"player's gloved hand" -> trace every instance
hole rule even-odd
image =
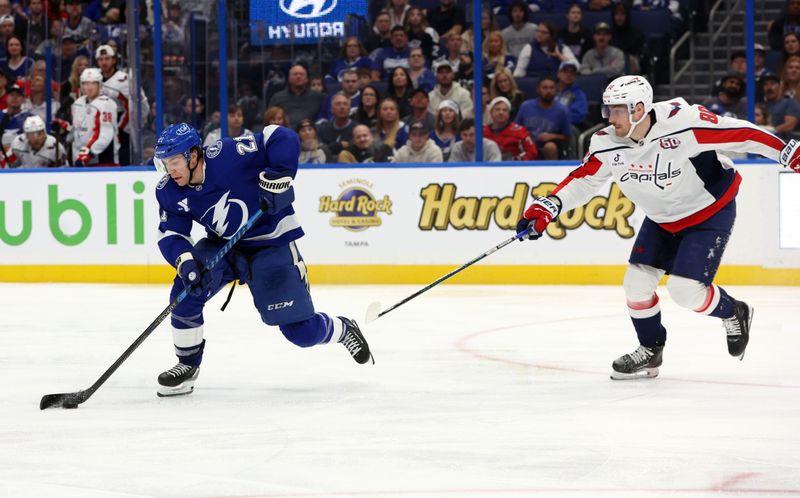
[[[782,165],[790,168],[796,172],[800,173],[800,141],[792,139],[783,148],[780,155],[780,162]]]
[[[549,196],[547,197],[537,197],[531,205],[527,208],[517,226],[517,234],[523,233],[519,240],[534,240],[540,238],[545,231],[548,224],[559,215],[561,208],[561,202],[556,196]]]
[[[78,167],[86,166],[91,160],[94,157],[91,151],[88,147],[82,147],[79,152],[75,160],[75,166],[80,166]]]
[[[292,177],[286,176],[275,179],[268,179],[265,172],[261,172],[259,176],[259,181],[261,200],[261,207],[265,214],[273,215],[291,205],[295,198],[292,183]]]
[[[208,297],[221,283],[222,272],[209,271],[203,267],[202,263],[194,258],[189,252],[183,254],[178,258],[177,271],[189,295],[195,296],[199,296],[203,295]]]
[[[58,118],[54,118],[52,122],[53,125],[57,126],[67,132],[71,132],[72,130],[72,124],[67,121],[63,119]]]

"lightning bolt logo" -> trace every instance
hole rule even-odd
[[[215,205],[208,209],[201,218],[202,219],[211,212],[211,219],[210,228],[221,237],[224,237],[229,225],[229,215],[231,204],[235,204],[239,206],[242,216],[239,228],[245,224],[249,215],[248,209],[245,203],[241,200],[233,198],[229,198],[230,191],[226,191],[220,198]]]

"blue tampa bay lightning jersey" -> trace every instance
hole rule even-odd
[[[156,195],[160,211],[159,238],[158,245],[165,259],[173,266],[181,254],[193,249],[190,235],[193,221],[200,223],[209,235],[230,238],[260,207],[259,175],[263,170],[268,178],[295,177],[299,158],[299,140],[297,134],[288,128],[271,125],[256,135],[222,139],[204,149],[204,179],[201,185],[179,187],[167,173],[156,186]],[[263,215],[238,243],[238,247],[258,247],[283,245],[302,236],[303,231],[291,205],[273,215]]]

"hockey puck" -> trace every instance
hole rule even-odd
[[[66,409],[74,409],[78,408],[78,404],[76,403],[65,403],[61,406]]]

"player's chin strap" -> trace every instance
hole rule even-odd
[[[631,126],[628,132],[625,136],[625,138],[630,138],[635,129],[638,125],[642,123],[649,114],[648,112],[643,113],[643,116],[638,120],[634,122],[632,118],[633,113],[632,111],[629,115],[629,121],[631,124]]]
[[[196,184],[192,183],[193,176],[195,171],[197,170],[200,165],[200,160],[199,157],[194,168],[188,167],[190,168],[188,168],[190,172],[189,179],[187,185],[190,187],[195,187],[200,185],[203,183]],[[187,167],[189,163],[190,164],[191,159],[187,157]]]

